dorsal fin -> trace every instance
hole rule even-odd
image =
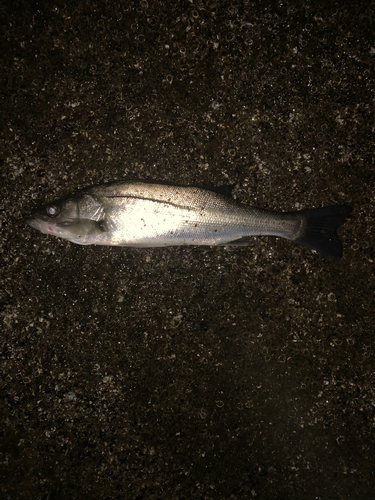
[[[218,186],[206,185],[202,188],[216,193],[227,197],[232,197],[232,191],[235,185],[233,183],[232,185],[228,185]]]

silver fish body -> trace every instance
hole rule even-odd
[[[82,245],[94,244],[100,245],[144,247],[156,247],[180,245],[247,245],[249,236],[264,235],[278,236],[296,242],[325,254],[336,256],[341,256],[341,244],[336,234],[337,227],[344,222],[350,211],[350,207],[338,206],[284,213],[275,212],[245,206],[222,194],[201,188],[140,181],[129,182],[119,181],[89,188],[80,191],[74,195],[52,203],[34,212],[28,223],[43,233],[57,236]]]

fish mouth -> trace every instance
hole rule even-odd
[[[27,220],[26,218],[26,223],[33,228],[43,233],[44,234],[53,234],[56,226],[56,224],[52,224],[49,222],[36,218],[28,218]]]
[[[40,226],[39,221],[33,218],[28,218],[25,220],[26,224],[27,224],[35,229],[40,230]]]

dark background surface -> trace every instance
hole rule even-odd
[[[2,256],[3,261],[1,356],[1,499],[373,499],[375,478],[374,283],[374,10],[367,1],[349,2],[154,2],[145,0],[138,2],[2,2],[1,144]],[[323,257],[286,241],[255,237],[248,248],[208,248],[129,249],[79,246],[37,233],[22,221],[35,207],[89,185],[122,178],[149,178],[189,185],[235,185],[234,195],[244,203],[280,211],[344,203],[354,206],[352,218],[339,230],[345,251],[342,260]]]

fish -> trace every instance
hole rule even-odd
[[[80,245],[102,245],[132,247],[163,247],[181,245],[244,246],[249,244],[252,236],[275,236],[294,242],[322,254],[334,257],[342,257],[342,245],[337,235],[337,229],[345,222],[351,211],[351,207],[346,205],[337,205],[286,212],[278,212],[244,205],[233,199],[230,194],[231,188],[220,189],[175,185],[162,182],[144,181],[127,181],[123,180],[85,188],[72,195],[53,202],[34,211],[27,223],[42,233],[59,237]]]

